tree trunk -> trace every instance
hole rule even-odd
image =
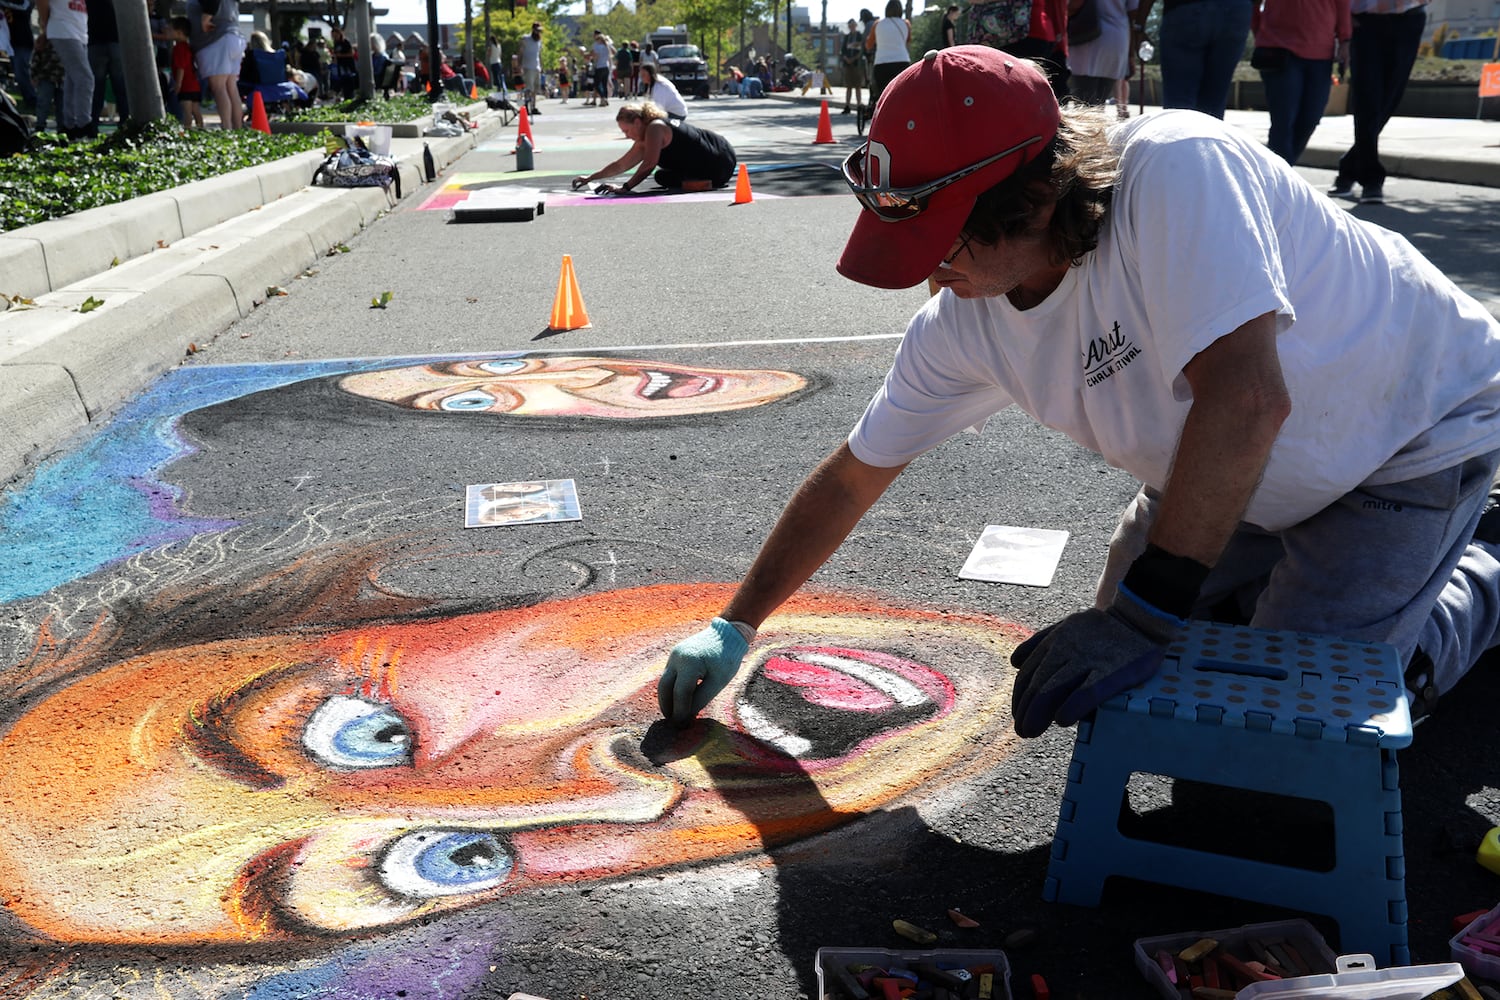
[[[465,44],[465,64],[469,78],[474,81],[477,88],[478,74],[476,70],[475,55],[473,7],[472,0],[465,0],[464,4]]]
[[[115,2],[116,16],[124,65],[127,102],[129,106],[129,121],[135,124],[143,124],[165,118],[165,109],[157,71],[148,10],[144,0],[95,0],[95,2]]]
[[[348,20],[351,24],[354,37],[350,40],[355,45],[358,55],[356,62],[359,93],[362,100],[369,101],[374,98],[375,92],[372,58],[373,52],[370,44],[371,26],[370,8],[367,0],[355,0],[348,13]]]

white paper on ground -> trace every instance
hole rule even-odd
[[[999,525],[987,525],[958,574],[960,578],[1041,587],[1049,587],[1068,537],[1068,531],[1050,529]]]

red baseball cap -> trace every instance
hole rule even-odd
[[[871,124],[867,143],[845,162],[845,176],[864,206],[837,265],[838,272],[855,281],[880,288],[906,288],[928,278],[957,238],[979,195],[1039,156],[1056,133],[1060,118],[1059,104],[1044,72],[1034,63],[987,46],[965,45],[928,53],[903,71],[884,89]]]

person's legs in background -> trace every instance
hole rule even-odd
[[[1270,121],[1267,143],[1269,149],[1289,163],[1295,163],[1294,150],[1294,128],[1302,97],[1303,75],[1300,66],[1295,65],[1296,57],[1285,51],[1285,57],[1277,66],[1260,69]]]
[[[106,97],[106,81],[113,97],[117,116],[122,123],[128,118],[128,103],[125,87],[123,51],[119,42],[111,43],[90,43],[88,47],[90,66],[94,79],[91,109],[91,118],[96,123],[100,120]]]
[[[1326,109],[1332,84],[1332,59],[1308,60],[1293,55],[1290,61],[1301,71],[1302,79],[1300,97],[1293,121],[1291,156],[1288,162],[1295,165],[1305,150]]]
[[[62,131],[59,86],[50,79],[38,79],[33,82],[36,94],[35,107],[35,131],[48,131],[46,126],[50,116],[58,131]]]
[[[1203,52],[1206,44],[1207,18],[1201,15],[1206,4],[1200,1],[1162,11],[1159,31],[1162,107],[1196,109],[1203,73]]]
[[[1197,0],[1163,12],[1160,33],[1163,106],[1170,108],[1190,108],[1223,119],[1235,69],[1241,57],[1250,28],[1251,0]]]
[[[1378,137],[1400,103],[1425,30],[1426,8],[1419,7],[1399,14],[1355,14],[1350,63],[1350,97],[1354,122],[1354,143],[1339,161],[1338,176],[1330,193],[1340,195],[1350,193],[1353,183],[1359,183],[1366,194],[1382,195],[1386,172],[1379,158]]]
[[[30,69],[33,51],[32,47],[18,47],[13,50],[13,64],[17,88],[21,95],[24,106],[34,108],[37,103],[37,92],[31,76]]]
[[[1229,99],[1236,67],[1243,55],[1250,30],[1253,3],[1249,0],[1201,0],[1198,5],[1209,9],[1211,16],[1207,34],[1197,108],[1203,112],[1223,120]]]
[[[1118,81],[1109,78],[1086,76],[1074,74],[1069,77],[1069,88],[1071,96],[1077,101],[1085,104],[1099,106],[1105,105],[1108,101],[1116,98]]]
[[[64,78],[59,123],[62,131],[71,138],[83,138],[96,133],[91,116],[91,106],[94,87],[94,79],[89,63],[86,43],[71,39],[49,39],[47,43],[54,48],[64,68]]]

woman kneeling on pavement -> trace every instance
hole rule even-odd
[[[634,167],[634,173],[622,184],[602,184],[599,193],[624,193],[632,191],[655,172],[655,182],[664,188],[688,191],[704,191],[725,186],[735,174],[738,159],[729,141],[717,133],[682,122],[674,124],[668,121],[667,112],[650,100],[625,105],[617,114],[615,122],[632,144],[621,157],[590,175],[574,177],[572,187],[578,190],[599,179],[613,176]]]
[[[658,66],[644,62],[639,70],[643,96],[648,100],[664,110],[670,123],[675,124],[682,122],[688,114],[688,109],[682,96],[671,80],[659,75]]]

